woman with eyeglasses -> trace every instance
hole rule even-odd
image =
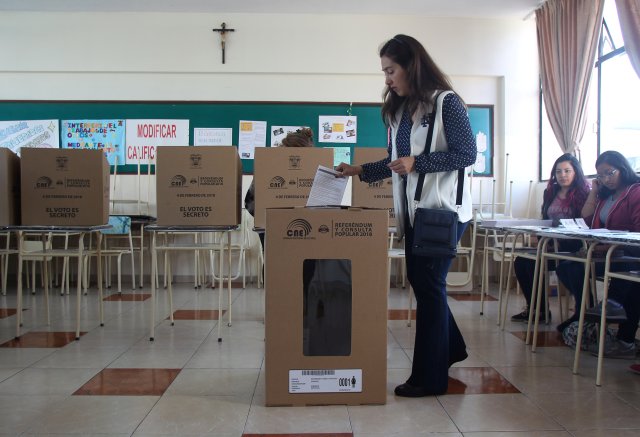
[[[552,168],[550,178],[543,195],[543,201],[541,213],[543,219],[551,219],[554,226],[558,226],[560,219],[583,217],[581,213],[590,190],[578,160],[572,154],[564,154],[557,159]],[[525,297],[527,306],[522,312],[512,316],[511,320],[515,322],[528,322],[530,305],[535,269],[535,261],[527,258],[519,257],[514,261],[514,268],[516,277]],[[581,242],[574,240],[559,241],[558,251],[569,252],[578,250],[581,246]],[[555,271],[555,262],[549,261],[549,268]],[[549,322],[551,318],[550,311],[548,317]]]
[[[600,155],[596,161],[597,176],[592,183],[592,190],[588,197],[582,210],[582,215],[592,229],[602,228],[635,232],[640,232],[640,178],[623,155],[615,151],[606,151]],[[607,303],[607,314],[609,320],[620,322],[615,342],[605,345],[605,356],[617,358],[636,358],[635,334],[640,318],[640,293],[635,289],[638,283],[613,278],[610,283],[609,299]],[[558,278],[573,294],[576,304],[576,310],[573,316],[558,326],[558,330],[562,331],[571,323],[578,320],[583,287],[584,263],[568,261],[560,263],[557,270]],[[639,269],[639,263],[617,262],[611,264],[611,271],[626,271]],[[600,306],[587,310],[587,314],[599,320]],[[596,274],[602,274],[604,267],[602,263],[596,263]],[[630,247],[624,252],[634,252]]]

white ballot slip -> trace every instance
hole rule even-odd
[[[330,168],[322,166],[318,166],[308,200],[306,206],[319,206],[340,205],[346,189],[348,178],[340,177],[335,176],[341,174]]]

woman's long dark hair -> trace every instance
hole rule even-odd
[[[601,164],[605,163],[613,167],[620,172],[620,181],[622,185],[626,187],[640,182],[640,177],[636,174],[626,158],[620,153],[616,151],[606,151],[598,156],[595,164],[596,168]],[[602,184],[600,184],[598,195],[599,199],[605,199],[614,193],[614,192]]]
[[[412,37],[400,34],[395,36],[382,45],[379,51],[379,57],[386,56],[399,65],[406,71],[409,89],[406,96],[400,97],[388,87],[384,89],[383,96],[382,117],[387,127],[395,116],[400,107],[405,103],[410,115],[414,113],[420,104],[430,104],[435,91],[454,90],[448,78],[438,67],[426,51],[422,44]]]
[[[573,218],[581,216],[581,210],[588,195],[590,189],[580,164],[576,157],[568,153],[560,156],[555,162],[551,170],[551,174],[543,196],[542,215],[543,219],[548,219],[548,209],[561,188],[557,181],[555,173],[558,165],[563,162],[569,162],[573,169],[574,173],[574,178],[569,188],[567,195],[567,199],[572,210]]]

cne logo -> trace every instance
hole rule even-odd
[[[287,237],[294,238],[306,238],[310,233],[312,228],[309,222],[303,219],[295,219],[288,224],[286,232]]]
[[[182,187],[186,185],[186,178],[182,175],[176,175],[171,178],[170,182],[170,186],[173,187]]]
[[[191,168],[200,168],[201,164],[202,156],[201,154],[191,154],[190,157],[191,164]]]
[[[292,169],[299,169],[301,166],[301,156],[296,155],[293,155],[289,156],[289,168]]]
[[[286,182],[284,178],[280,176],[275,176],[270,180],[269,185],[270,188],[283,188]]]
[[[56,162],[56,170],[61,171],[65,171],[67,170],[68,162],[68,157],[66,156],[59,156],[55,158]]]
[[[37,179],[35,184],[35,188],[39,189],[44,188],[51,188],[53,182],[49,177],[45,176],[42,176]]]
[[[383,180],[379,180],[381,181],[369,182],[368,185],[371,188],[379,188],[383,187],[384,182]]]

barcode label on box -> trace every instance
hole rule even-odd
[[[289,370],[289,393],[328,393],[351,392],[362,392],[362,369],[307,369],[303,370]]]

